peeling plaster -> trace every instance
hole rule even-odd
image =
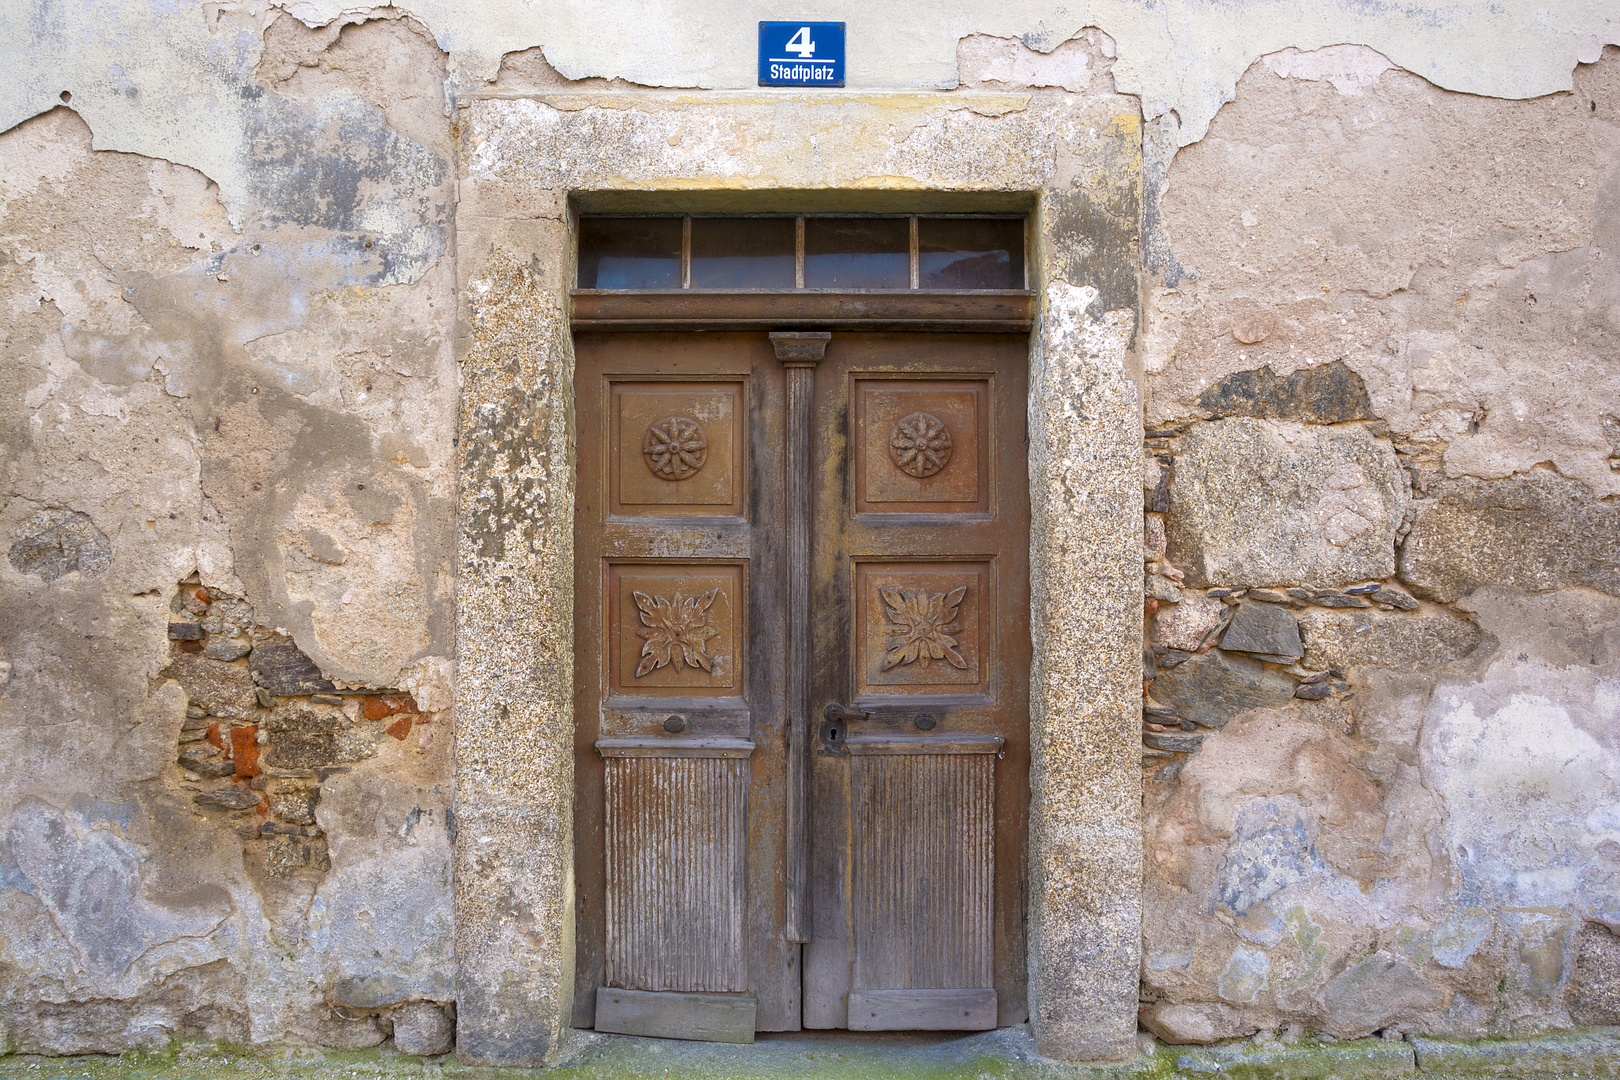
[[[1440,3],[1394,7],[1342,1],[1330,4],[1214,0],[1145,4],[1122,0],[1069,4],[1021,0],[988,9],[969,0],[933,4],[924,20],[902,9],[870,10],[851,25],[848,85],[853,90],[948,89],[958,86],[958,42],[975,34],[1018,39],[1035,52],[1051,52],[1089,26],[1103,29],[1118,46],[1112,73],[1118,92],[1139,96],[1153,137],[1174,148],[1199,140],[1249,64],[1269,53],[1360,43],[1445,89],[1487,96],[1526,98],[1570,89],[1573,65],[1596,60],[1604,43],[1620,43],[1620,14],[1583,0],[1554,3]],[[60,104],[63,91],[96,132],[96,148],[136,152],[197,168],[218,183],[235,220],[252,186],[252,134],[261,123],[265,91],[253,78],[265,28],[279,10],[258,2],[171,6],[145,0],[68,7],[46,17],[34,3],[0,13],[0,64],[11,76],[0,90],[0,131]],[[755,85],[753,24],[780,12],[759,1],[708,8],[630,0],[568,5],[503,5],[474,0],[409,0],[386,10],[409,13],[426,25],[449,56],[447,74],[453,100],[495,80],[503,55],[542,46],[546,59],[567,79],[618,78],[649,87],[735,89]],[[286,9],[312,27],[366,16],[338,0],[303,0]],[[795,9],[805,19],[849,17],[844,5],[812,0]],[[602,34],[602,26],[657,27],[654,33]]]

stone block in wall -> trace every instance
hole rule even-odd
[[[1303,654],[1299,624],[1295,617],[1288,611],[1271,603],[1245,602],[1239,605],[1221,639],[1221,648],[1225,650],[1296,659]]]
[[[1453,479],[1436,483],[1433,499],[1416,503],[1416,517],[1400,553],[1399,578],[1420,597],[1444,603],[1458,600],[1484,584],[1500,584],[1537,592],[1583,586],[1620,596],[1620,504],[1595,500],[1587,486],[1543,469],[1501,480]]]
[[[278,708],[263,721],[262,728],[267,734],[265,763],[277,769],[311,769],[332,766],[342,759],[337,740],[351,728],[347,718],[335,709],[293,705]]]
[[[414,1002],[394,1008],[392,1014],[395,1048],[401,1054],[423,1057],[438,1056],[449,1052],[454,1047],[454,1023],[444,1008],[433,1002]]]
[[[1152,686],[1153,698],[1160,703],[1173,708],[1179,715],[1208,727],[1219,728],[1240,713],[1252,708],[1280,706],[1292,700],[1295,688],[1292,680],[1250,658],[1216,650],[1187,660],[1173,668],[1160,673]]]
[[[1221,1004],[1201,1003],[1185,1004],[1161,1001],[1145,1008],[1139,1017],[1143,1026],[1167,1043],[1175,1045],[1206,1044],[1254,1032],[1254,1025],[1248,1022],[1240,1010]]]
[[[1317,670],[1376,667],[1425,672],[1472,653],[1482,639],[1480,628],[1470,619],[1446,613],[1385,613],[1359,609],[1328,609],[1313,607],[1300,613],[1299,622],[1304,641],[1304,666]]]
[[[1446,994],[1431,983],[1414,967],[1389,953],[1380,951],[1352,965],[1329,982],[1323,992],[1327,1030],[1338,1038],[1359,1038],[1369,1035],[1398,1019],[1437,1008],[1445,1002]]]
[[[1578,1023],[1595,1026],[1620,1025],[1620,939],[1601,923],[1589,922],[1583,925],[1577,939],[1570,1012]]]
[[[1189,652],[1196,651],[1217,628],[1225,614],[1225,605],[1201,592],[1183,589],[1181,600],[1175,604],[1161,606],[1155,617],[1155,643],[1174,649]]]
[[[257,701],[252,678],[247,668],[239,664],[221,663],[198,654],[181,652],[175,654],[170,664],[160,673],[163,677],[175,679],[184,691],[190,704],[211,716],[242,720],[251,720],[256,713]]]
[[[1191,425],[1181,437],[1181,454],[1176,463],[1167,522],[1170,560],[1187,571],[1188,583],[1221,586],[1341,586],[1387,578],[1395,572],[1395,536],[1411,495],[1390,442],[1360,424],[1312,426],[1242,417]]]

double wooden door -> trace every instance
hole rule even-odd
[[[1025,441],[1026,338],[1007,334],[582,333],[576,339],[576,721],[576,1025],[639,1034],[740,1040],[758,1031],[816,1028],[977,1030],[1024,1020],[1022,846],[1028,785],[1028,513]]]

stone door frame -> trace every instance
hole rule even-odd
[[[1141,937],[1140,726],[1142,619],[1141,407],[1136,366],[1141,168],[1140,114],[1131,98],[1061,94],[793,92],[571,92],[480,97],[461,106],[457,227],[460,362],[455,832],[458,1056],[471,1063],[541,1065],[556,1060],[569,1019],[573,978],[573,361],[568,299],[578,209],[870,211],[1027,210],[1034,220],[1029,261],[1038,310],[1030,341],[1029,460],[1031,507],[1031,796],[1026,879],[1030,1018],[1042,1053],[1071,1061],[1118,1061],[1134,1054]]]

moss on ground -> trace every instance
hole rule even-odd
[[[382,1049],[348,1052],[289,1047],[266,1049],[224,1045],[174,1043],[160,1051],[132,1052],[119,1057],[0,1057],[0,1080],[627,1080],[652,1077],[667,1080],[823,1080],[870,1077],[885,1080],[1273,1080],[1386,1080],[1406,1076],[1478,1078],[1620,1077],[1620,1029],[1600,1029],[1529,1040],[1321,1042],[1306,1040],[1286,1046],[1239,1040],[1213,1046],[1177,1047],[1160,1044],[1128,1065],[1091,1069],[1043,1059],[1037,1055],[1026,1027],[964,1037],[823,1035],[764,1038],[749,1047],[574,1033],[559,1066],[549,1070],[465,1066],[449,1058],[423,1060]],[[1425,1045],[1433,1070],[1424,1069]]]

